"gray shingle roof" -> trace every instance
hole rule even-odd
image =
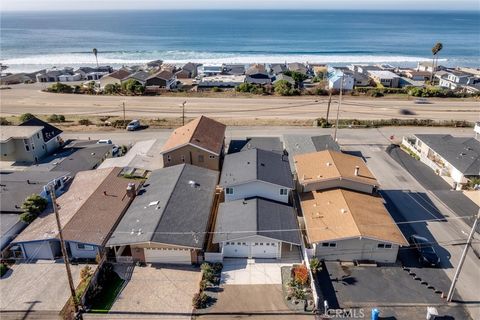
[[[26,198],[27,197],[33,194],[40,194],[47,183],[55,179],[58,179],[68,175],[68,172],[54,172],[32,171],[0,171],[0,212],[18,213],[22,212],[21,206]]]
[[[197,248],[202,248],[204,244],[216,186],[218,179],[218,172],[186,164],[183,164],[153,171],[108,241],[107,246],[151,242]]]
[[[464,137],[455,137],[450,135],[436,134],[416,134],[415,136],[422,141],[457,169],[466,176],[476,176],[480,175],[480,142],[474,138]]]
[[[340,151],[340,147],[333,139],[330,135],[311,136],[307,135],[284,135],[283,137],[285,148],[288,153],[291,171],[294,173],[295,169],[293,161],[293,157],[296,155],[315,152],[319,151],[328,150]]]
[[[260,149],[268,151],[271,151],[279,153],[283,153],[283,145],[278,137],[248,137],[243,140],[231,140],[229,146],[228,152],[229,154],[252,149]]]
[[[293,183],[288,161],[286,156],[273,152],[260,149],[252,149],[232,154],[226,155],[224,160],[220,182],[221,187],[226,187],[241,184],[256,180],[263,181],[285,187],[289,188],[293,188]]]
[[[241,200],[225,202],[220,204],[218,213],[213,242],[217,243],[229,240],[239,239],[257,235],[299,245],[300,241],[298,226],[294,209],[288,205],[260,198],[255,198],[247,200]]]

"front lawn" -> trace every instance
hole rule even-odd
[[[91,312],[97,313],[101,313],[108,312],[112,306],[115,300],[123,286],[124,280],[120,278],[117,274],[113,272],[107,284],[99,294],[95,298],[91,306]]]

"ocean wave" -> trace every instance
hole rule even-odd
[[[406,55],[367,54],[299,53],[284,54],[272,53],[245,54],[233,52],[209,52],[187,51],[173,51],[151,52],[144,51],[128,52],[120,52],[100,52],[98,56],[98,64],[116,66],[142,64],[155,59],[163,59],[166,63],[177,64],[182,64],[191,61],[206,64],[234,63],[238,64],[298,62],[342,64],[355,63],[384,63],[413,64],[419,61],[430,60],[430,57],[404,56]],[[62,53],[58,54],[35,55],[23,57],[2,59],[0,62],[9,67],[8,72],[29,72],[54,66],[60,67],[67,66],[77,67],[80,66],[91,66],[95,65],[95,59],[92,53]],[[440,59],[440,61],[447,61],[447,59]]]

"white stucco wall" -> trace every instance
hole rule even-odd
[[[231,187],[234,189],[233,194],[225,194],[225,201],[231,201],[243,199],[257,196],[272,200],[281,202],[288,203],[291,190],[290,188],[287,195],[281,195],[279,190],[285,187],[260,181],[254,181],[244,184],[238,185]]]
[[[78,249],[77,244],[79,243],[73,242],[68,242],[68,243],[70,250],[70,256],[75,259],[95,259],[99,251],[99,249],[97,246],[91,245],[93,248],[93,250],[86,250]],[[84,244],[87,245],[89,244]]]

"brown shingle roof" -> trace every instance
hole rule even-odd
[[[105,77],[112,77],[116,79],[121,80],[127,77],[132,73],[124,69],[120,69],[116,71],[104,76]]]
[[[331,190],[309,192],[300,194],[300,201],[306,227],[307,235],[310,243],[314,243],[364,237],[370,239],[398,244],[403,246],[408,244],[403,235],[384,206],[381,198],[357,192],[340,189],[335,189]]]
[[[366,165],[362,158],[331,150],[325,150],[323,151],[297,155],[294,158],[294,162],[299,182],[304,185],[312,183],[336,179],[346,179],[366,184],[378,186],[378,182]],[[359,168],[358,175],[355,175],[355,169],[358,165]]]
[[[171,80],[169,79],[173,78],[173,74],[169,71],[165,70],[161,70],[148,78],[147,79],[157,78],[165,80]]]
[[[63,227],[63,235],[65,240],[98,245],[104,244],[130,204],[133,198],[126,195],[126,190],[129,183],[134,182],[134,180],[124,178],[120,176],[121,168],[110,168],[102,170],[109,170],[110,172],[98,187],[77,211],[67,224]],[[135,186],[138,188],[138,181]],[[64,207],[59,210],[64,210]]]
[[[176,129],[170,136],[162,148],[162,154],[173,149],[189,144],[196,146],[218,155],[221,153],[223,145],[226,126],[223,124],[214,120],[204,116],[201,116],[183,126]]]

